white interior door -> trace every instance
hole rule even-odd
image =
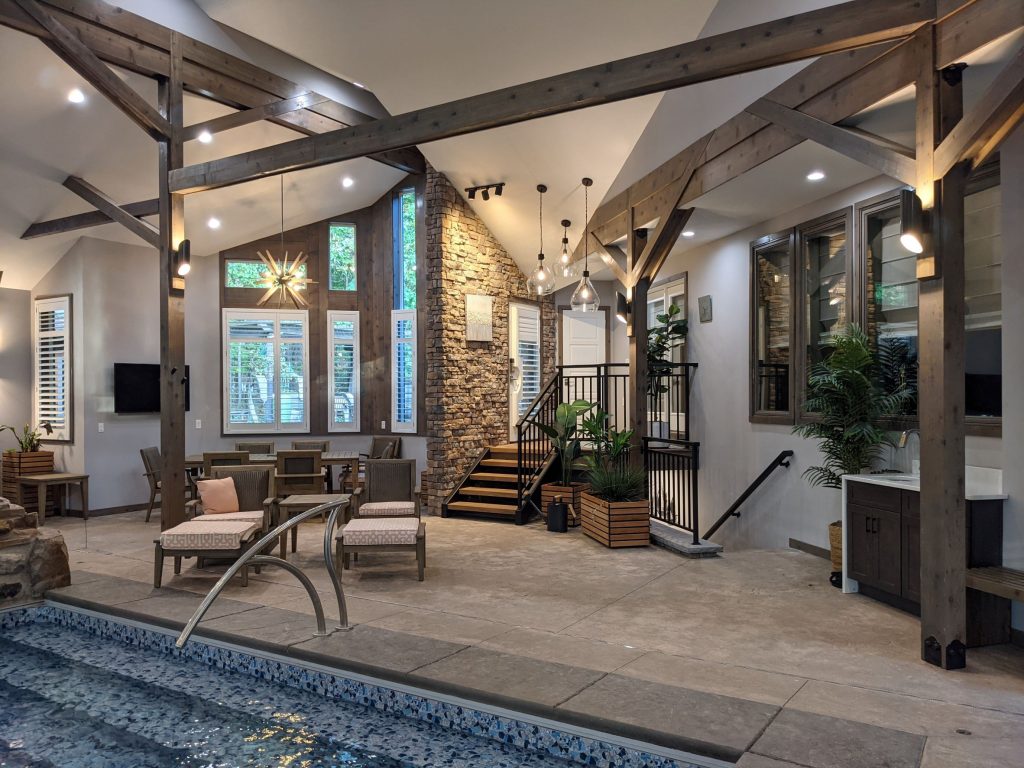
[[[516,440],[516,424],[539,393],[542,384],[541,373],[540,309],[535,306],[510,303],[510,329],[509,348],[510,352],[509,385],[509,394],[510,440]]]
[[[607,323],[605,309],[590,312],[566,311],[562,312],[562,365],[582,365],[589,366],[607,363]]]

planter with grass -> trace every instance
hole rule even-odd
[[[541,514],[546,518],[548,505],[560,497],[563,502],[570,506],[568,520],[570,526],[580,526],[581,514],[581,495],[588,487],[588,483],[574,481],[575,465],[580,453],[580,442],[578,436],[578,422],[580,417],[594,407],[590,402],[578,400],[571,403],[562,403],[557,406],[554,423],[550,425],[534,422],[547,436],[558,453],[560,465],[560,479],[556,482],[546,483],[541,486]]]
[[[650,544],[650,522],[646,472],[643,468],[630,465],[628,451],[633,431],[618,431],[608,427],[608,415],[599,410],[584,422],[583,430],[592,446],[592,453],[586,460],[589,489],[582,493],[582,528],[587,536],[610,548],[646,546]]]
[[[17,481],[18,476],[27,475],[52,473],[54,469],[54,452],[41,450],[42,430],[50,434],[53,428],[47,423],[43,423],[38,430],[34,430],[27,424],[20,433],[12,426],[0,424],[0,433],[11,431],[18,443],[18,448],[4,451],[2,459],[2,471],[3,481],[0,495],[20,505],[35,509],[37,502],[37,488],[26,488],[23,496]]]

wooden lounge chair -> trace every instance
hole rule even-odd
[[[414,459],[371,459],[366,461],[365,477],[363,485],[356,489],[352,497],[353,516],[358,517],[420,517],[419,498],[415,488],[416,472],[416,463]]]
[[[259,536],[259,524],[243,520],[225,520],[211,521],[189,520],[165,531],[155,540],[154,587],[159,588],[162,583],[163,560],[167,557],[174,557],[174,574],[180,574],[182,557],[235,560],[247,551]],[[248,566],[244,566],[240,572],[243,587],[248,585]]]
[[[426,561],[425,540],[425,524],[417,518],[404,517],[356,518],[340,528],[336,536],[336,563],[340,558],[343,569],[349,569],[351,559],[362,552],[415,551],[418,568],[418,580],[423,581]]]
[[[239,512],[213,513],[204,512],[201,499],[190,500],[186,505],[186,513],[192,516],[192,520],[205,521],[242,520],[256,523],[261,533],[267,532],[274,518],[274,507],[276,503],[274,471],[272,467],[263,465],[243,465],[239,466],[216,466],[211,468],[211,479],[220,479],[229,477],[233,480],[239,504]]]

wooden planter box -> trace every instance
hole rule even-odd
[[[568,518],[568,523],[571,528],[581,524],[582,510],[582,494],[590,488],[588,483],[578,482],[567,486],[557,483],[546,483],[541,486],[541,497],[542,517],[546,518],[548,506],[557,496],[561,496],[563,501],[571,506]]]
[[[37,509],[38,490],[33,487],[20,491],[16,478],[22,475],[52,473],[54,469],[54,453],[49,451],[21,452],[9,451],[3,453],[2,464],[2,472],[3,478],[1,495],[13,502],[33,510]],[[48,501],[48,513],[52,512],[55,507],[54,501]]]
[[[650,544],[650,524],[649,501],[627,502],[608,502],[585,491],[582,495],[582,520],[583,532],[591,538],[611,548],[646,546]]]

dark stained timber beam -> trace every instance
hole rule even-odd
[[[282,115],[325,102],[328,98],[311,93],[307,93],[295,97],[284,99],[219,117],[200,123],[188,126],[182,129],[182,141],[190,141],[196,139],[204,132],[212,135],[217,133]]]
[[[21,234],[21,239],[31,239],[44,236],[60,234],[103,225],[113,222],[112,218],[102,211],[96,210],[56,219],[33,223]],[[159,214],[159,199],[153,199],[120,206],[125,212],[135,217],[152,216]]]
[[[46,30],[51,38],[45,42],[56,54],[112,102],[116,106],[154,138],[160,138],[169,134],[170,126],[154,107],[123,81],[84,44],[35,0],[15,0],[21,9]]]
[[[935,178],[942,178],[959,162],[967,160],[973,169],[983,162],[1013,130],[1024,117],[1024,47],[1022,47],[993,81],[969,113],[957,124],[936,149],[933,160]]]
[[[623,59],[340,130],[183,168],[172,173],[171,184],[174,192],[190,193],[415,145],[649,94],[831,53],[906,37],[934,17],[934,0],[857,0]]]
[[[157,227],[137,217],[113,201],[110,197],[87,182],[75,176],[68,176],[64,182],[64,186],[74,192],[113,220],[128,229],[154,247],[159,247],[159,231]]]
[[[767,99],[760,99],[745,110],[803,138],[814,142],[909,185],[917,183],[917,170],[914,160],[874,142],[869,139],[796,110],[785,107]]]
[[[605,245],[592,231],[589,235],[591,239],[592,246],[596,251],[599,257],[605,265],[613,274],[616,280],[623,285],[624,289],[630,288],[631,286],[629,277],[616,260],[616,255],[622,258],[622,251],[617,246],[611,245]]]

